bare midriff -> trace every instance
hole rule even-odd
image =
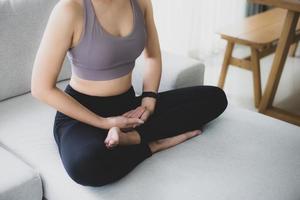
[[[79,78],[76,74],[72,74],[69,85],[74,89],[84,94],[95,96],[111,96],[120,94],[126,92],[132,85],[131,81],[132,73],[133,72],[131,72],[126,75],[115,79],[102,81],[86,80]]]

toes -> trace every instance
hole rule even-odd
[[[195,136],[200,135],[202,133],[198,130],[194,131],[193,132],[192,137]]]
[[[116,144],[114,144],[114,142],[110,140],[110,141],[107,142],[106,145],[107,148],[112,148],[116,146]]]
[[[118,142],[113,140],[110,140],[109,145],[112,146],[116,146]]]
[[[195,130],[190,132],[189,132],[184,135],[188,138],[190,138],[196,136],[202,133],[201,132],[200,130]]]
[[[108,145],[109,147],[113,147],[115,145],[113,141],[109,141]]]
[[[195,130],[195,134],[198,135],[202,134],[202,131],[200,130]]]
[[[109,141],[109,138],[108,137],[103,141],[106,143],[110,142]]]

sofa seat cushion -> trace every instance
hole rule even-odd
[[[130,173],[118,181],[101,187],[82,186],[73,181],[67,174],[61,162],[52,131],[55,110],[36,100],[29,93],[0,103],[0,112],[6,114],[0,115],[0,142],[2,143],[29,163],[40,173],[43,183],[44,196],[49,200],[81,199],[94,200],[138,200],[142,199],[147,200],[159,199],[164,200],[180,200],[184,199],[195,200],[201,199],[212,200],[223,200],[227,199],[236,200],[251,200],[255,199],[268,200],[295,200],[300,198],[300,127],[257,113],[229,105],[225,112],[218,118],[205,126],[204,133],[181,144],[155,154],[141,163]],[[63,89],[68,81],[58,83],[59,88]]]
[[[0,200],[41,200],[43,195],[42,192],[42,184],[41,179],[38,173],[30,166],[24,162],[15,155],[7,150],[0,144],[0,159],[1,163],[0,168]]]

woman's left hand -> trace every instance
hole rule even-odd
[[[156,99],[145,97],[142,100],[142,101],[141,105],[136,108],[125,113],[121,116],[130,117],[134,117],[142,119],[145,122],[154,111],[155,107]]]
[[[142,106],[138,106],[138,107],[123,114],[122,116],[129,117],[133,117],[143,119],[141,120],[146,121],[148,117],[149,117],[151,113],[149,112],[151,111],[146,108],[147,107],[140,105]]]

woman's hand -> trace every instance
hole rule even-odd
[[[139,118],[144,121],[146,121],[149,117],[154,111],[155,107],[156,99],[152,98],[144,97],[142,100],[142,101],[141,105],[136,108],[125,113],[122,116],[128,117]]]
[[[151,114],[151,111],[147,108],[144,106],[138,106],[138,107],[123,114],[122,116],[123,116],[131,118],[139,118],[144,121],[146,121]]]
[[[132,117],[134,118],[122,116],[110,116],[112,117],[108,117],[104,118],[105,122],[105,125],[103,126],[105,129],[109,129],[113,127],[117,127],[125,129],[128,128],[132,128],[143,123],[144,123],[144,121],[138,118]]]
[[[147,116],[143,117],[145,116],[143,116],[140,118],[145,121],[149,116],[150,115],[153,114],[155,109],[156,103],[157,100],[155,98],[149,97],[146,97],[142,98],[141,106],[145,107],[147,111],[148,110],[149,111],[149,115]],[[144,114],[147,115],[147,113]]]

